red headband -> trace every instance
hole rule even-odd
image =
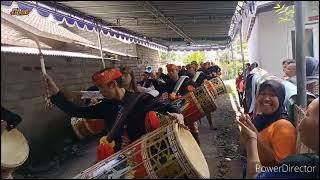
[[[116,69],[108,69],[101,71],[97,72],[92,75],[92,79],[95,84],[99,86],[106,83],[110,82],[119,78],[122,76],[122,72],[121,74],[120,70]]]

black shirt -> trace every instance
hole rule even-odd
[[[121,101],[103,99],[102,102],[92,106],[86,107],[79,107],[68,101],[66,99],[61,91],[55,95],[51,97],[51,101],[56,105],[63,111],[69,115],[74,117],[85,118],[100,119],[104,119],[106,123],[108,130],[111,130],[115,122],[115,120],[119,110],[126,104],[132,102],[134,98],[138,96],[139,92],[132,92],[126,91],[125,95]],[[146,133],[146,130],[144,122],[146,114],[150,111],[154,111],[158,112],[162,114],[166,114],[166,112],[177,113],[178,109],[174,106],[168,103],[161,103],[149,94],[145,94],[142,98],[139,99],[137,103],[129,114],[125,120],[125,124],[127,125],[127,129],[128,135],[131,141],[135,141],[136,140]],[[116,150],[119,150],[121,145],[121,137],[116,137],[115,141],[116,143]]]
[[[163,73],[158,77],[160,78],[165,81],[165,82],[169,80],[169,76]]]
[[[200,87],[204,81],[204,79],[205,81],[207,77],[206,77],[204,73],[200,73],[200,74],[195,83],[196,85],[196,87]],[[194,76],[188,73],[189,78],[192,79],[193,79]]]
[[[206,78],[207,79],[211,79],[212,78],[209,68],[207,69],[201,68],[197,71],[202,71],[204,74]]]
[[[221,68],[217,65],[215,65],[211,67],[210,70],[211,73],[216,73],[217,75],[215,76],[213,76],[213,78],[218,76],[218,74],[219,73],[221,73]]]
[[[188,93],[189,92],[188,90],[188,86],[191,85],[194,87],[198,87],[197,86],[192,80],[193,79],[187,78],[183,81],[183,82],[180,88],[177,93],[177,95],[181,95],[182,96]],[[178,81],[174,81],[171,79],[167,81],[166,86],[166,92],[169,94],[173,92],[175,86]]]

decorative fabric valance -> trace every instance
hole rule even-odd
[[[97,31],[97,27],[93,18],[92,19],[88,18],[84,19],[84,17],[77,16],[71,13],[69,13],[47,6],[36,1],[1,1],[1,5],[9,7],[19,6],[17,7],[21,10],[26,10],[31,11],[36,10],[41,16],[46,17],[52,16],[54,20],[61,24],[64,23],[71,27],[75,26],[80,29],[89,31],[90,32]],[[165,51],[168,49],[167,47],[151,41],[149,40],[125,33],[103,25],[100,25],[101,30],[104,35],[112,37],[124,42],[128,42],[137,44],[153,49]]]

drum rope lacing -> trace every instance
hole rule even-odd
[[[161,153],[165,151],[170,149],[171,148],[169,145],[169,147],[162,150],[150,157],[146,159],[143,159],[143,161],[127,170],[127,172],[133,170],[144,163],[145,163],[144,161],[147,161],[151,159]],[[107,169],[111,171],[115,168],[115,167],[127,161],[128,161],[129,158],[127,156],[126,158],[114,164]],[[137,144],[140,143],[136,141],[136,142],[131,144],[125,148],[126,152],[133,151],[134,151],[135,146],[133,146]],[[168,126],[162,127],[152,132],[154,133],[153,134],[147,136],[150,138],[155,136],[159,134],[156,132],[158,132],[166,128]],[[163,139],[159,139],[154,142],[151,143],[146,146],[143,147],[146,148],[146,149],[154,145]],[[96,168],[92,168],[95,170],[89,170],[91,171],[95,171],[104,166],[98,167],[104,162],[99,162],[101,163],[95,164]],[[131,157],[133,157],[136,155],[141,154],[141,151],[144,149],[141,149],[132,154],[131,155],[130,153]],[[121,153],[124,151],[119,151],[113,155],[113,157],[121,155]],[[151,174],[147,176],[150,176],[156,174],[156,172],[157,172],[163,168],[163,167],[155,171]],[[90,173],[87,168],[84,172],[80,173],[82,175],[88,173]],[[167,138],[169,136],[175,133],[173,132],[168,132],[166,135]],[[97,177],[99,177],[103,176],[103,174],[101,175]],[[177,126],[180,128],[182,128],[183,127]],[[180,176],[179,174],[178,178]],[[184,171],[183,173],[185,173]]]

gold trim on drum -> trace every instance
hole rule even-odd
[[[196,98],[194,93],[192,92],[190,96],[191,96],[192,100],[194,101],[202,116],[206,115],[205,114],[205,113],[201,105],[198,101],[197,98]]]
[[[197,102],[202,108],[202,112],[203,110],[202,116],[204,116],[208,113],[213,112],[217,109],[216,105],[213,103],[208,103],[207,98],[207,94],[210,94],[210,92],[208,92],[206,88],[200,87],[199,88],[195,93],[194,91],[195,96],[197,100]]]
[[[211,99],[212,104],[215,110],[217,109],[217,107],[214,100],[215,99],[213,95],[210,93],[209,89],[205,83],[204,82],[204,86]]]
[[[110,178],[150,178],[154,179],[163,178],[182,178],[186,176],[189,178],[198,178],[196,177],[206,178],[210,177],[209,169],[200,148],[197,144],[190,131],[184,129],[176,123],[171,123],[166,126],[161,127],[148,134],[145,135],[122,150],[116,153],[110,157],[98,163],[84,171],[74,178],[103,178],[101,177]],[[126,163],[125,167],[122,167],[122,163]],[[189,157],[191,152],[194,157]]]
[[[227,93],[227,90],[225,85],[222,79],[218,77],[214,78],[213,77],[210,81],[214,86],[215,87],[218,94],[219,95],[226,93]]]

